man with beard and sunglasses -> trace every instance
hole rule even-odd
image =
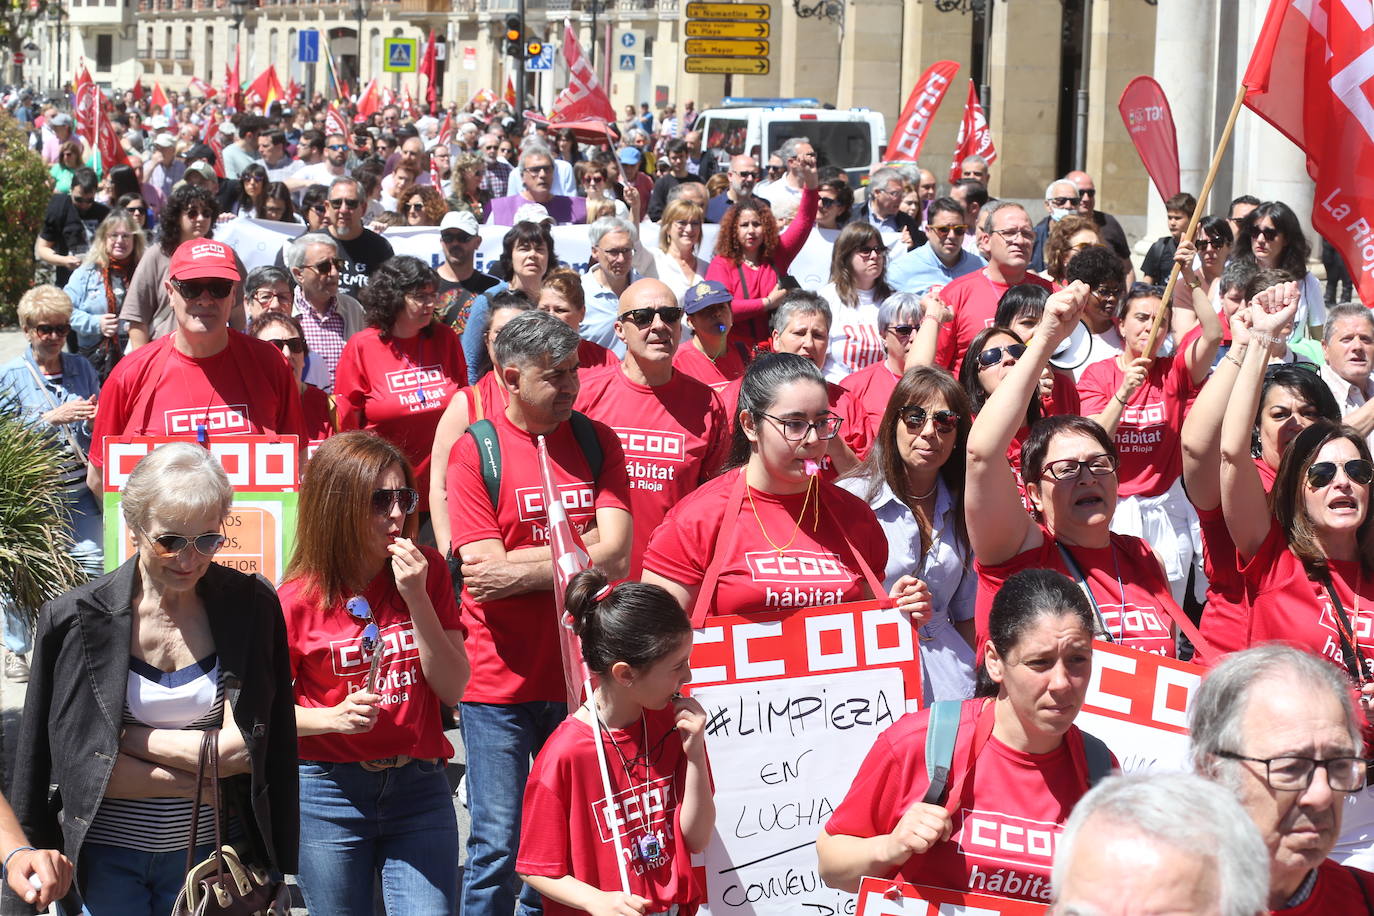
[[[355,297],[367,283],[370,275],[375,268],[393,256],[394,252],[390,242],[363,225],[363,217],[368,203],[360,182],[353,177],[338,177],[331,182],[326,202],[332,222],[327,229],[341,247],[341,258],[345,262],[339,278],[340,289]]]
[[[205,446],[222,435],[295,435],[303,449],[307,438],[298,388],[290,369],[272,345],[227,327],[241,277],[233,253],[224,243],[195,237],[182,243],[173,254],[165,283],[175,318],[175,330],[120,360],[103,388],[95,419],[87,483],[98,496],[102,493],[103,441],[110,436],[190,436]]]
[[[476,269],[475,254],[481,243],[479,225],[471,212],[454,211],[446,214],[441,221],[439,237],[444,262],[435,270],[439,280],[436,290],[440,299],[435,313],[461,336],[464,331],[475,300],[499,285],[501,281]]]

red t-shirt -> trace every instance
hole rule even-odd
[[[840,412],[844,420],[842,435],[845,441],[862,461],[876,440],[878,428],[889,401],[901,375],[890,370],[885,359],[847,376],[839,384],[846,393],[840,402]]]
[[[688,760],[674,726],[675,714],[671,706],[661,710],[644,710],[644,726],[637,722],[624,729],[612,729],[602,736],[613,799],[607,798],[600,771],[592,726],[570,716],[559,725],[536,757],[525,789],[517,872],[553,879],[569,875],[607,892],[621,889],[612,823],[618,822],[622,846],[629,858],[627,866],[631,892],[650,900],[649,912],[664,912],[674,904],[696,904],[704,899],[691,867],[691,854],[682,835],[679,818]],[[583,912],[544,898],[544,913],[554,916]],[[635,853],[655,841],[659,855],[651,859]]]
[[[1182,474],[1181,429],[1188,402],[1198,389],[1183,358],[1159,357],[1151,365],[1145,382],[1128,399],[1114,438],[1119,454],[1118,493],[1121,498],[1137,495],[1151,497],[1165,493]],[[1080,406],[1086,415],[1101,413],[1114,398],[1124,376],[1116,356],[1087,366],[1079,381]]]
[[[557,615],[552,591],[529,592],[480,604],[464,588],[461,609],[469,635],[467,646],[473,674],[463,700],[481,703],[518,703],[534,701],[565,701],[566,694],[560,657]],[[499,539],[507,550],[550,545],[535,436],[514,426],[502,411],[488,416],[495,426],[501,450],[502,468],[498,509],[493,509],[481,473],[476,442],[472,435],[461,436],[451,452],[448,480],[448,501],[454,550],[478,540]],[[567,422],[545,437],[553,483],[561,497],[571,524],[580,534],[593,525],[597,508],[629,509],[629,495],[624,458],[618,437],[610,428],[593,420],[604,457],[601,475],[593,482],[586,458]]]
[[[1147,542],[1132,536],[1110,533],[1110,546],[1103,548],[1067,547],[1087,582],[1113,640],[1123,645],[1145,652],[1173,657],[1176,651],[1170,629],[1174,616],[1181,613],[1173,599],[1162,567]],[[988,623],[993,597],[1011,575],[1024,569],[1049,569],[1062,573],[1075,581],[1051,535],[1042,527],[1042,543],[1013,557],[1000,565],[991,566],[975,561],[978,580],[975,615],[977,644],[980,648],[988,637]]]
[[[1287,642],[1328,660],[1345,671],[1346,661],[1341,646],[1340,623],[1323,584],[1309,577],[1301,561],[1288,546],[1283,532],[1275,519],[1258,553],[1242,567],[1249,610],[1249,627],[1243,648],[1271,641]],[[1374,659],[1374,575],[1362,575],[1359,562],[1328,560],[1332,583],[1354,631],[1354,638],[1366,659]]]
[[[1297,906],[1270,911],[1277,916],[1331,916],[1335,914],[1355,914],[1369,912],[1369,903],[1374,900],[1374,875],[1356,868],[1345,866],[1331,859],[1325,859],[1319,867],[1316,881],[1309,898]]]
[[[613,351],[602,345],[590,340],[581,340],[578,345],[577,351],[579,368],[584,378],[587,370],[591,370],[618,365],[620,361]]]
[[[421,497],[420,511],[428,510],[429,466],[435,431],[446,405],[467,378],[466,366],[458,336],[448,326],[435,322],[428,330],[409,338],[382,337],[379,328],[369,327],[349,338],[337,365],[335,388],[340,430],[365,429],[375,431],[402,450],[413,467]]]
[[[1218,506],[1208,510],[1197,509],[1203,546],[1204,570],[1208,580],[1206,599],[1199,628],[1208,641],[1210,647],[1218,656],[1245,648],[1249,626],[1249,611],[1245,596],[1245,583],[1234,542],[1226,525],[1222,508]],[[1262,459],[1253,459],[1266,493],[1272,488],[1277,473]],[[1219,659],[1206,656],[1204,650],[1197,646],[1196,662],[1209,665]]]
[[[356,735],[326,734],[299,738],[300,759],[334,762],[358,762],[403,754],[420,758],[450,758],[454,750],[442,732],[438,698],[428,685],[421,668],[420,655],[409,610],[396,587],[389,565],[363,591],[381,633],[383,652],[377,675],[377,691],[382,697],[378,718],[372,730]],[[327,606],[308,598],[304,581],[292,578],[278,589],[285,618],[296,705],[318,709],[336,705],[352,693],[365,687],[371,660],[363,655],[360,640],[363,627],[341,604]],[[464,632],[446,561],[436,550],[420,546],[429,566],[424,586],[444,630]]]
[[[1059,748],[1044,755],[1016,751],[990,735],[974,761],[971,777],[966,775],[958,809],[952,812],[952,835],[925,853],[912,856],[896,872],[903,880],[918,884],[1044,902],[1051,900],[1050,881],[1055,845],[1072,808],[1089,789],[1082,733],[1072,725]],[[844,798],[824,827],[827,834],[868,838],[890,833],[910,806],[921,801],[929,785],[924,758],[929,709],[905,715],[878,737]],[[965,700],[951,767],[951,789],[968,768],[982,699]]]
[[[818,482],[820,514],[815,513],[817,498],[813,493],[802,523],[798,524],[806,494],[775,495],[748,488],[733,527],[723,517],[740,470],[718,476],[678,503],[651,537],[644,559],[644,568],[689,587],[698,586],[717,551],[725,554],[709,615],[725,615],[775,609],[834,604],[863,599],[867,594],[865,577],[845,537],[859,551],[880,581],[887,562],[888,542],[872,510],[863,500],[825,481]],[[788,544],[781,554],[773,544]]]
[[[667,384],[651,387],[633,383],[618,366],[583,379],[575,409],[610,426],[619,436],[625,457],[634,527],[634,541],[629,578],[638,580],[648,540],[670,508],[717,473],[729,449],[730,429],[720,398],[705,384],[678,371]]]
[[[93,430],[90,463],[103,467],[103,438],[125,436],[195,436],[202,427],[210,440],[224,435],[295,435],[303,448],[310,438],[303,418],[300,391],[288,365],[272,345],[230,329],[227,346],[214,356],[196,359],[183,354],[175,348],[176,333],[159,338],[120,361],[102,389]]]
[[[956,278],[943,288],[940,296],[953,312],[953,318],[941,328],[937,342],[936,364],[949,369],[957,377],[964,357],[975,336],[994,322],[998,302],[1011,286],[995,282],[987,276],[987,267]],[[1048,290],[1052,289],[1050,282],[1030,272],[1020,282],[1036,285]]]
[[[328,394],[316,386],[307,385],[301,396],[303,415],[311,452],[336,431],[332,409]]]
[[[742,346],[736,342],[729,342],[724,352],[718,360],[712,361],[693,342],[685,341],[678,348],[673,361],[674,369],[706,384],[718,393],[735,380],[741,378],[747,366]]]

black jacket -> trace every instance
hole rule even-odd
[[[45,605],[40,615],[10,799],[30,842],[36,847],[60,849],[80,867],[80,850],[101,802],[117,756],[126,694],[133,597],[138,575],[136,556],[112,572],[72,590]],[[196,587],[206,608],[224,681],[225,697],[243,734],[252,762],[251,773],[224,778],[227,805],[240,813],[246,836],[244,852],[248,859],[286,873],[296,872],[299,835],[298,778],[293,696],[284,621],[278,599],[267,581],[212,564]],[[32,909],[7,893],[5,913],[32,913]]]

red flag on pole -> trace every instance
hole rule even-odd
[[[506,87],[504,93],[504,101],[514,109],[517,103],[517,98],[512,77],[508,75],[506,83]]]
[[[141,76],[139,76],[130,90],[134,101],[141,101],[145,95],[145,91],[141,80]]]
[[[1341,3],[1312,4],[1301,0],[1272,0],[1243,81],[1247,92],[1244,104],[1306,152],[1308,173],[1316,183],[1312,226],[1341,253],[1363,303],[1374,307],[1374,180],[1374,106],[1370,91],[1370,61],[1374,56],[1374,21],[1367,4]]]
[[[996,152],[984,112],[979,101],[974,81],[969,79],[969,94],[956,142],[956,147],[949,180],[954,182],[960,178],[962,161],[969,156],[976,155],[981,156],[990,164],[996,160]]]
[[[357,113],[368,118],[382,107],[376,77],[369,83],[359,99],[357,105]]]
[[[570,711],[580,705],[583,685],[589,675],[583,660],[579,638],[573,631],[571,618],[565,608],[565,597],[568,586],[575,574],[591,566],[590,558],[582,541],[568,519],[564,505],[553,484],[544,437],[539,435],[537,442],[543,497],[545,503],[553,565],[554,582],[553,587],[568,705]]]
[[[100,94],[84,65],[77,75],[75,82],[75,95],[74,108],[78,134],[84,139],[89,147],[96,147],[98,138],[100,109]]]
[[[1118,107],[1131,139],[1153,183],[1163,199],[1167,200],[1180,192],[1181,181],[1176,131],[1167,97],[1159,83],[1150,76],[1139,76],[1131,81],[1122,93]]]
[[[243,110],[242,82],[240,74],[238,52],[236,46],[234,59],[232,65],[226,63],[225,75],[224,98],[225,104],[235,110]]]
[[[420,112],[408,86],[403,84],[401,90],[401,95],[400,104],[405,115],[413,121],[420,117]]]
[[[269,65],[244,91],[244,100],[259,105],[266,110],[274,101],[285,99],[285,94],[273,65]]]
[[[937,110],[960,65],[954,61],[939,61],[929,67],[915,85],[889,139],[884,158],[889,161],[916,162]]]
[[[428,34],[428,38],[419,67],[419,74],[427,79],[427,87],[425,93],[425,99],[430,115],[435,114],[437,98],[436,74],[437,64],[437,52],[435,32],[432,28]]]
[[[569,84],[555,101],[550,116],[552,121],[572,121],[599,118],[611,123],[617,119],[607,95],[583,53],[582,48],[570,23],[566,19],[563,52],[569,71]]]
[[[165,110],[169,103],[168,99],[158,81],[154,81],[153,89],[150,100],[150,105],[155,108]]]
[[[452,145],[454,132],[452,115],[450,111],[445,111],[443,118],[439,125],[436,142],[440,145]]]
[[[130,161],[118,138],[108,117],[107,102],[104,94],[96,90],[97,94],[98,147],[102,171],[107,171],[117,165],[130,165]]]

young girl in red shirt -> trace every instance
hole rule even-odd
[[[583,660],[600,682],[587,701],[558,726],[536,758],[525,792],[517,872],[543,898],[546,915],[692,913],[704,895],[691,869],[690,856],[703,850],[712,832],[715,815],[704,736],[706,717],[701,704],[677,693],[690,679],[691,630],[685,613],[675,599],[660,587],[628,581],[612,587],[599,569],[578,573],[567,591],[567,608],[582,643]]]

